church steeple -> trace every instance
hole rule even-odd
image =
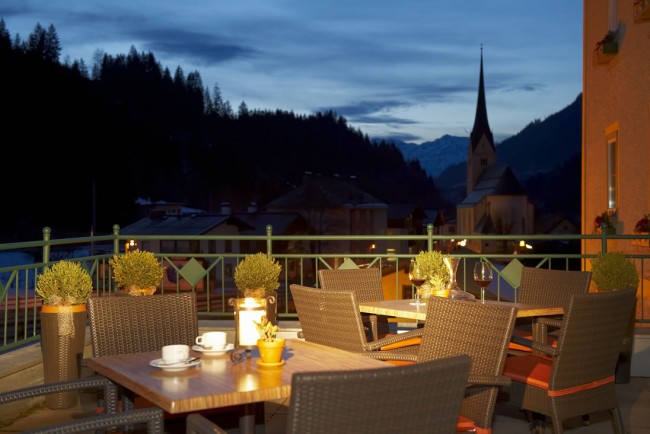
[[[496,162],[496,150],[494,144],[493,136],[488,123],[483,70],[483,63],[482,46],[481,49],[479,87],[477,104],[474,123],[470,136],[468,149],[467,172],[467,181],[466,190],[468,195],[472,192],[476,183],[485,169]]]
[[[489,126],[487,113],[484,83],[483,66],[482,45],[481,47],[480,70],[478,97],[474,125],[471,134],[471,139],[472,151],[474,151],[479,142],[484,135],[485,137],[494,150],[494,145],[493,136]]]

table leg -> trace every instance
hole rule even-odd
[[[245,404],[241,406],[239,421],[239,432],[242,434],[256,434],[256,417],[258,410],[258,406],[264,405],[263,401],[262,403],[257,403]],[[257,432],[264,433],[264,425],[262,422],[261,429]]]

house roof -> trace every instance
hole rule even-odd
[[[237,227],[240,233],[257,234],[266,234],[266,225],[272,225],[275,234],[285,234],[288,228],[301,218],[298,214],[292,212],[284,213],[268,213],[260,212],[258,213],[215,214],[202,213],[198,214],[168,215],[157,218],[149,217],[142,218],[134,223],[123,228],[120,232],[125,235],[203,235],[222,225],[227,224]]]
[[[351,208],[384,208],[388,206],[375,197],[356,187],[354,179],[345,179],[335,176],[312,175],[308,173],[303,178],[302,184],[290,192],[271,202],[266,205],[266,209],[304,209],[305,207],[336,208],[346,207]]]
[[[129,235],[201,235],[206,233],[216,227],[226,223],[232,224],[244,229],[250,229],[249,225],[232,216],[226,215],[214,215],[202,213],[200,214],[170,215],[162,216],[158,218],[149,217],[145,217],[131,224],[120,230],[120,234]]]

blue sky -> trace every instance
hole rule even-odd
[[[218,85],[224,98],[236,109],[243,100],[250,109],[286,110],[303,115],[331,109],[346,118],[350,125],[371,137],[393,137],[416,143],[434,140],[444,135],[468,136],[474,121],[482,44],[489,123],[497,142],[515,134],[536,119],[542,120],[568,106],[582,91],[582,0],[523,1],[519,0],[461,1],[409,0],[328,0],[323,2],[284,0],[128,0],[1,0],[0,13],[10,33],[26,38],[38,22],[46,28],[53,23],[62,43],[61,61],[81,59],[91,68],[95,53],[127,54],[132,45],[139,52],[152,52],[158,61],[173,73],[179,65],[185,74],[197,70],[209,91]]]

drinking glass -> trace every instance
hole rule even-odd
[[[409,271],[409,278],[411,282],[415,288],[414,295],[414,302],[410,304],[418,305],[422,305],[426,303],[420,302],[420,287],[426,282],[427,276],[424,270],[419,266],[415,260],[411,260]]]
[[[481,302],[485,304],[485,288],[492,282],[493,278],[492,268],[490,263],[481,261],[475,264],[474,271],[474,279],[477,284],[480,288],[481,296]]]

